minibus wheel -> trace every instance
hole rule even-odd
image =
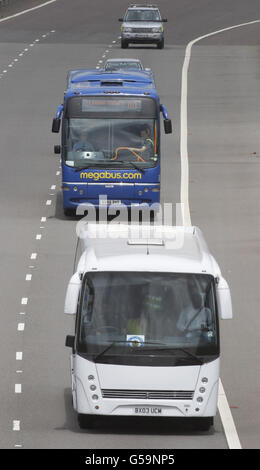
[[[213,417],[201,417],[199,418],[194,418],[196,421],[194,423],[196,427],[197,430],[202,431],[208,431],[213,424],[214,420]]]

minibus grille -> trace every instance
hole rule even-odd
[[[162,399],[172,400],[193,400],[194,391],[186,391],[178,390],[174,391],[166,390],[138,390],[116,389],[102,389],[102,398],[119,399],[159,399],[164,400]]]

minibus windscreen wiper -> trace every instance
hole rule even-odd
[[[94,358],[94,362],[98,362],[96,361],[101,357],[111,348],[116,344],[119,343],[128,343],[131,341],[127,340],[115,340],[107,346],[104,350],[97,354]],[[165,345],[165,343],[155,342],[145,342],[147,341],[143,342],[142,341],[141,345],[148,344],[161,345]],[[134,349],[139,349],[139,347],[138,347]]]
[[[151,350],[156,351],[179,351],[183,352],[187,355],[191,357],[197,361],[201,364],[203,364],[203,360],[196,355],[187,350],[188,349],[177,347],[173,347],[169,346],[171,347],[161,348],[154,348]]]

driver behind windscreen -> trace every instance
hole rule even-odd
[[[130,147],[129,148],[130,151],[134,151],[138,153],[141,153],[143,158],[148,159],[152,159],[154,155],[154,143],[151,137],[151,135],[150,126],[146,124],[147,125],[143,125],[140,129],[140,135],[141,139],[142,147],[138,148]]]
[[[207,330],[211,323],[211,310],[205,306],[204,296],[201,292],[199,285],[193,281],[188,282],[189,299],[189,303],[181,312],[178,320],[176,326],[183,334],[190,335],[193,333],[201,333],[205,329]]]
[[[83,130],[80,135],[80,139],[75,143],[73,147],[73,151],[94,151],[94,148],[90,142],[88,142],[88,132],[87,130]]]

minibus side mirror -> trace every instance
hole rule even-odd
[[[66,336],[65,345],[67,347],[74,348],[75,336],[69,335]]]
[[[75,315],[77,311],[77,309],[79,294],[81,286],[81,282],[78,271],[71,278],[69,283],[67,289],[65,300],[64,313],[70,315]]]
[[[52,124],[52,132],[55,133],[59,133],[60,127],[60,119],[58,118],[54,118]]]
[[[165,134],[171,134],[172,132],[172,123],[170,119],[165,119],[164,122],[164,128]]]
[[[163,22],[167,22],[168,21],[167,18],[163,18],[162,21]]]
[[[232,304],[230,290],[228,284],[224,278],[220,277],[217,283],[216,290],[217,301],[218,307],[218,311],[221,319],[232,319]]]
[[[119,23],[120,22],[123,22],[123,18],[118,18]]]

